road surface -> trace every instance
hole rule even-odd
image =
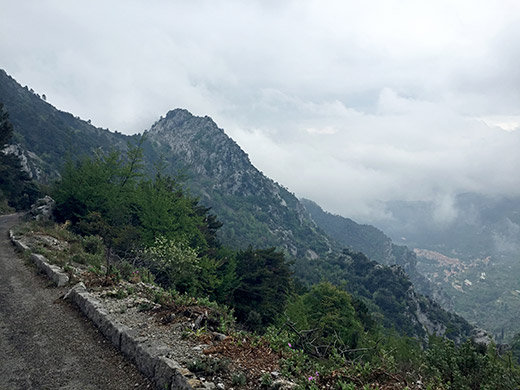
[[[90,390],[99,389],[106,390],[153,389],[152,384],[98,332],[96,328],[71,305],[59,298],[67,290],[52,287],[47,279],[37,274],[37,270],[21,258],[15,251],[8,238],[8,230],[17,223],[17,215],[0,216],[0,390],[64,389],[71,390]]]

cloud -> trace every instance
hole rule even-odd
[[[443,0],[432,2],[374,0],[365,2],[341,1],[208,1],[94,1],[71,4],[64,0],[29,0],[22,2],[2,2],[3,22],[0,26],[3,67],[23,85],[28,84],[57,107],[93,121],[97,125],[128,133],[143,131],[168,110],[183,106],[198,115],[210,115],[244,148],[258,168],[299,195],[314,199],[330,211],[366,219],[384,212],[377,201],[394,199],[433,200],[439,205],[439,219],[450,216],[449,198],[458,192],[519,193],[515,172],[519,166],[520,80],[519,61],[520,4],[515,1],[484,2]]]

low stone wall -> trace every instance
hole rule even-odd
[[[188,370],[182,367],[175,361],[169,358],[169,347],[164,344],[138,336],[138,332],[120,323],[108,313],[101,303],[91,294],[87,290],[84,284],[81,282],[76,285],[65,295],[64,299],[68,299],[76,305],[86,317],[90,319],[109,341],[125,355],[134,362],[140,371],[154,382],[156,388],[162,390],[179,390],[208,389]],[[60,267],[50,264],[44,256],[37,254],[31,254],[31,258],[38,268],[44,272],[59,288],[69,283],[69,276],[62,271]],[[30,251],[29,247],[15,237],[12,231],[9,231],[10,238],[15,247],[22,252]]]
[[[38,268],[43,272],[59,287],[66,285],[69,281],[69,276],[59,267],[55,265],[50,264],[44,256],[34,253],[30,255],[32,260]],[[29,251],[31,249],[29,247],[15,237],[11,229],[9,232],[10,239],[17,249],[23,252]]]
[[[106,311],[101,303],[92,294],[88,293],[83,283],[79,283],[66,294],[65,299],[69,299],[78,306],[81,311],[92,321],[105,336],[110,341],[131,360],[135,362],[140,371],[153,380],[157,389],[175,389],[183,390],[204,388],[199,380],[188,370],[183,368],[175,361],[168,357],[169,347],[164,344],[138,336],[137,331],[119,323]]]

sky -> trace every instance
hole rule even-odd
[[[427,200],[436,203],[440,220],[454,218],[453,195],[464,192],[520,195],[520,34],[520,1],[404,0],[294,0],[207,1],[143,0],[80,1],[52,0],[0,1],[0,65],[23,86],[27,85],[56,107],[92,121],[93,125],[130,134],[144,131],[169,110],[180,107],[202,116],[208,115],[245,150],[256,167],[300,197],[316,200],[326,210],[362,221],[390,218],[381,202],[392,200]]]

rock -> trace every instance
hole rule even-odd
[[[274,381],[271,387],[272,389],[277,390],[288,390],[296,388],[297,385],[294,383],[287,380],[280,379],[275,381]]]
[[[218,383],[216,386],[217,389],[224,390],[225,388],[224,384],[222,383]]]
[[[215,332],[213,332],[213,336],[215,340],[220,341],[222,341],[226,339],[227,337],[226,335],[221,333]]]
[[[34,219],[38,221],[47,221],[52,219],[53,213],[55,206],[55,202],[49,195],[39,199],[32,205],[30,210],[26,214],[26,219]]]
[[[200,329],[206,323],[207,323],[208,318],[206,313],[199,315],[195,321],[193,327],[194,330]]]
[[[476,327],[473,332],[471,337],[472,341],[476,344],[481,344],[487,346],[493,341],[492,337],[488,332],[483,329]]]
[[[50,279],[59,287],[66,285],[69,281],[69,276],[63,272],[61,268],[55,265],[50,264],[45,257],[39,254],[32,254],[31,258],[36,265],[41,271],[45,272]]]

